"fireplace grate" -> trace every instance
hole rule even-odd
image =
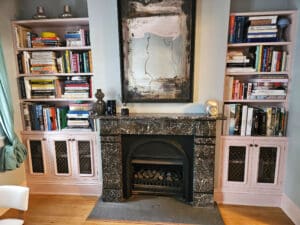
[[[176,165],[152,165],[146,164],[142,165],[141,164],[137,165],[134,165],[133,180],[133,193],[145,193],[173,195],[177,195],[183,192],[183,183],[182,166]]]

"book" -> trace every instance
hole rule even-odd
[[[242,108],[241,124],[240,133],[241,136],[245,136],[246,134],[246,129],[247,119],[248,107],[247,105],[243,105]]]
[[[246,126],[246,130],[245,135],[247,136],[251,136],[252,132],[253,115],[253,107],[248,107],[247,114]]]
[[[225,80],[224,95],[224,99],[227,100],[231,100],[233,95],[234,78],[231,76],[225,76]]]
[[[247,17],[245,16],[236,16],[235,19],[235,24],[234,29],[235,27],[234,39],[234,43],[240,43],[244,42],[245,38],[245,28]]]
[[[228,43],[234,43],[234,37],[235,39],[234,35],[235,31],[234,33],[235,18],[235,17],[234,15],[230,15],[229,22],[229,32],[228,32],[229,34],[228,39]]]
[[[235,107],[235,120],[234,131],[234,135],[240,135],[241,129],[242,113],[242,104],[237,103]]]
[[[223,125],[223,134],[226,135],[240,135],[241,118],[242,114],[242,105],[238,103],[233,103],[231,104],[224,104],[224,107],[223,111],[225,118],[226,116],[226,121]]]
[[[24,115],[23,119],[24,125],[24,129],[28,131],[31,131],[31,121],[30,116],[28,103],[22,103],[23,117]]]

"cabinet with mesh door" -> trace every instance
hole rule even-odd
[[[284,137],[280,138],[277,137],[271,140],[267,140],[262,137],[222,137],[221,140],[223,162],[222,163],[222,177],[219,181],[222,187],[222,195],[225,202],[235,204],[251,204],[255,205],[260,204],[258,199],[264,199],[266,205],[276,205],[280,199],[276,198],[281,195],[283,179],[284,176],[283,171],[285,161],[286,141]],[[235,198],[231,198],[234,194]]]
[[[62,135],[58,133],[52,132],[46,136],[37,134],[24,134],[24,142],[27,146],[29,151],[29,159],[26,167],[27,169],[27,181],[32,190],[33,193],[77,194],[88,195],[98,195],[100,190],[100,184],[98,171],[96,139],[97,135],[94,133],[76,132],[67,132]]]

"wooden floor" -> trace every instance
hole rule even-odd
[[[105,221],[87,220],[87,218],[97,201],[97,197],[67,196],[30,195],[29,209],[26,214],[25,221],[25,225],[104,225],[118,225],[134,224],[136,225],[151,224],[162,225],[159,223],[141,223],[143,222],[136,223],[120,221]],[[282,210],[278,208],[262,207],[236,206],[226,205],[219,205],[220,212],[226,225],[293,225],[290,219],[284,214]],[[16,213],[10,210],[1,217],[8,217]]]

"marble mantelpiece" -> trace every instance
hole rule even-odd
[[[215,153],[216,117],[209,117],[203,114],[131,114],[128,116],[99,116],[100,122],[101,149],[102,155],[103,187],[103,192],[102,197],[104,201],[115,202],[123,201],[122,160],[122,135],[189,135],[194,137],[193,187],[193,199],[191,204],[196,207],[206,207],[213,206],[214,174]]]

